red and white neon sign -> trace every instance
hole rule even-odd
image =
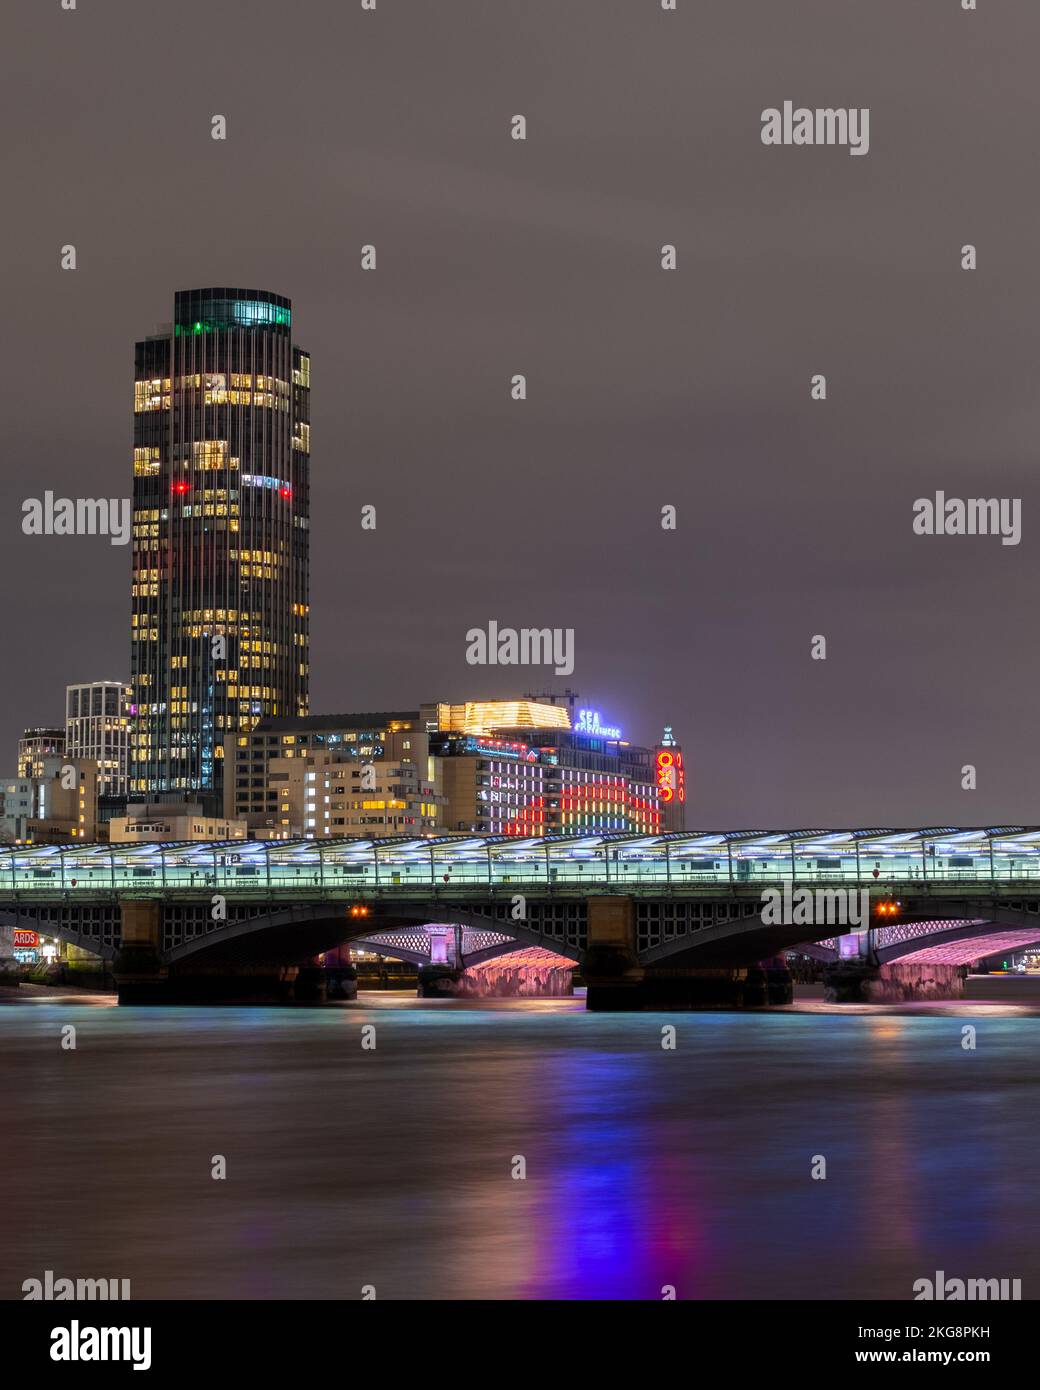
[[[667,804],[674,802],[685,803],[685,775],[682,753],[668,748],[660,748],[656,755],[657,783],[659,797],[662,803]]]

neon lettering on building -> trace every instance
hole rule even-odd
[[[576,732],[593,735],[608,739],[621,739],[621,728],[601,724],[599,711],[589,709],[583,709],[578,712],[578,719],[574,726]]]
[[[656,755],[657,784],[660,800],[667,805],[674,801],[685,803],[685,774],[682,753],[666,748],[660,748]]]

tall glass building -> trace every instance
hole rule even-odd
[[[293,342],[291,300],[260,289],[211,288],[176,292],[173,322],[136,345],[133,430],[133,562],[131,618],[131,798],[201,797],[219,807],[224,737],[251,730],[259,720],[307,714],[309,674],[309,356]]]

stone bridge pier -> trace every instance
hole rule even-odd
[[[418,975],[418,992],[420,997],[451,997],[456,991],[463,972],[458,926],[446,924],[427,924],[426,929],[430,943],[430,961],[428,965],[420,965]]]
[[[324,1001],[331,977],[317,957],[288,967],[276,959],[249,957],[238,959],[168,965],[163,957],[162,902],[155,899],[123,899],[120,903],[121,931],[120,946],[112,965],[119,1004],[138,1005],[233,1002],[251,1003],[310,1002]],[[351,997],[351,977],[356,973],[344,968],[334,980],[339,992],[333,987],[329,997]]]
[[[826,964],[824,972],[824,998],[829,1003],[880,1003],[922,1000],[950,1000],[963,998],[967,966],[926,959],[905,961],[886,959],[888,953],[879,949],[878,929],[871,927],[864,931],[842,935],[836,938],[835,958]]]
[[[112,966],[120,1004],[145,1004],[166,1002],[167,972],[161,961],[162,941],[162,904],[154,900],[123,900],[120,904],[120,947]]]
[[[783,957],[772,956],[740,966],[688,964],[689,956],[647,964],[640,961],[637,948],[633,899],[622,896],[593,896],[588,899],[588,925],[587,946],[581,962],[581,974],[587,988],[586,1005],[589,1010],[608,1011],[759,1007],[793,1002],[792,978]]]

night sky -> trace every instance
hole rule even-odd
[[[292,297],[296,340],[312,354],[312,712],[368,710],[571,686],[634,740],[652,742],[670,722],[687,750],[690,828],[1040,823],[1036,800],[1038,339],[1037,57],[1040,5],[982,0],[975,14],[951,0],[683,0],[668,14],[653,0],[380,0],[373,15],[356,0],[77,0],[17,0],[7,6],[3,51],[5,464],[0,481],[6,588],[0,772],[13,772],[19,729],[61,719],[66,682],[129,675],[129,550],[99,538],[24,537],[21,504],[29,496],[129,496],[134,342],[171,319],[174,290],[213,285],[261,287]],[[465,631],[497,623],[575,628],[576,673],[466,666]],[[788,99],[807,106],[870,107],[870,152],[762,146],[761,111]],[[913,535],[912,502],[939,489],[951,496],[1022,498],[1022,541]],[[978,245],[979,270],[961,271],[960,246]],[[828,401],[810,400],[810,376],[827,374]],[[678,271],[660,270],[661,244],[677,245]],[[378,271],[360,270],[362,244],[377,245]],[[527,374],[528,401],[509,398],[515,372]],[[79,268],[60,270],[60,247],[75,244]],[[361,531],[360,508],[378,507],[378,530]],[[827,661],[809,659],[813,635],[828,637]],[[228,140],[210,139],[212,115],[227,116]],[[978,767],[978,791],[960,789],[965,763]],[[678,530],[661,531],[663,505],[678,507]],[[528,120],[526,143],[509,138],[515,113]]]

